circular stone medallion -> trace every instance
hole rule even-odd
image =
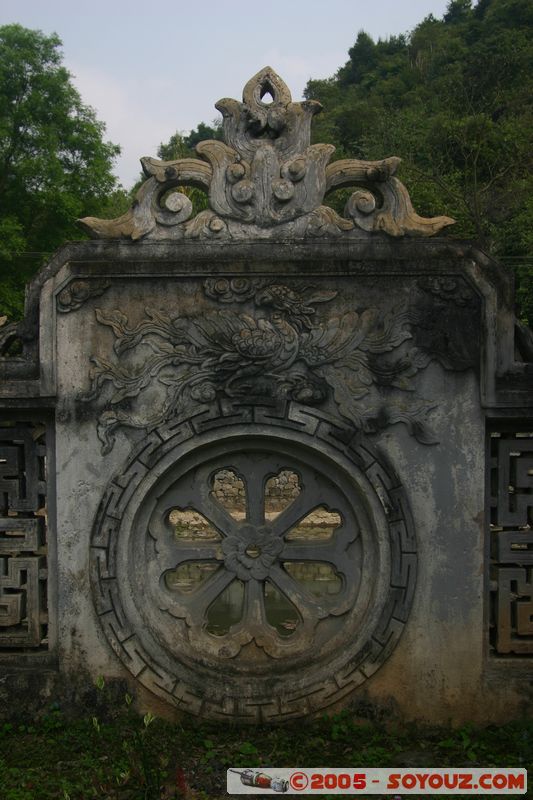
[[[299,410],[298,421],[258,426],[225,419],[205,430],[195,430],[189,421],[160,428],[135,452],[123,474],[115,478],[104,495],[96,520],[91,544],[93,590],[96,608],[107,638],[123,663],[142,684],[170,703],[206,717],[256,721],[273,721],[311,714],[339,702],[376,671],[395,646],[406,621],[414,589],[416,570],[415,538],[405,496],[395,476],[365,441],[349,446],[332,436],[331,425],[320,425],[312,436],[301,429],[305,411]]]

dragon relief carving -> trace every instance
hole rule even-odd
[[[425,420],[433,405],[416,396],[411,379],[431,361],[431,355],[413,344],[410,328],[417,316],[406,304],[386,313],[373,307],[320,317],[317,309],[337,297],[337,291],[318,290],[309,286],[288,286],[270,279],[208,278],[203,283],[204,294],[219,307],[189,317],[146,307],[144,319],[132,326],[123,312],[95,309],[98,322],[111,328],[115,336],[114,351],[120,363],[92,357],[91,390],[85,400],[106,396],[108,405],[99,416],[98,433],[105,454],[113,448],[116,427],[125,426],[149,430],[200,403],[209,404],[222,397],[235,401],[260,402],[266,399],[291,400],[308,405],[331,404],[360,431],[371,433],[397,422],[403,422],[418,441],[428,444],[436,441]],[[244,303],[253,309],[251,314],[241,310]],[[406,390],[411,396],[409,402],[404,399]]]
[[[312,117],[322,109],[318,101],[293,102],[287,86],[270,67],[265,67],[244,86],[242,103],[225,97],[215,105],[223,117],[222,129],[224,141],[201,141],[195,149],[200,158],[182,158],[171,162],[144,157],[141,162],[148,180],[142,185],[130,210],[118,219],[106,220],[89,217],[79,220],[80,225],[95,238],[172,239],[297,237],[333,235],[359,237],[380,231],[395,237],[406,235],[433,235],[454,221],[448,217],[422,218],[413,210],[407,190],[395,175],[401,159],[392,157],[377,161],[346,159],[329,163],[335,148],[329,144],[310,144]],[[343,218],[323,203],[326,193],[345,187],[357,187],[346,205]],[[187,187],[201,188],[208,194],[209,208],[193,217],[193,206],[187,194]],[[265,94],[271,96],[272,103],[264,102]]]

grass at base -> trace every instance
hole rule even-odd
[[[4,800],[151,800],[226,798],[226,771],[228,767],[471,767],[522,767],[533,771],[533,721],[529,720],[481,729],[467,726],[458,729],[428,728],[363,721],[346,712],[317,721],[277,727],[241,727],[190,721],[174,724],[147,715],[143,718],[135,714],[131,707],[106,720],[94,717],[78,720],[68,720],[56,706],[32,724],[0,724],[0,798]]]

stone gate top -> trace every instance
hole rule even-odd
[[[298,238],[333,236],[360,238],[381,230],[393,237],[422,235],[431,236],[452,223],[453,219],[443,216],[426,219],[419,216],[413,208],[406,187],[394,176],[401,159],[392,156],[379,161],[344,159],[329,163],[335,148],[329,144],[310,144],[312,117],[322,109],[318,101],[293,102],[288,88],[271,67],[266,67],[248,81],[243,90],[243,103],[225,97],[215,105],[223,116],[223,141],[202,141],[195,147],[201,159],[184,158],[167,162],[147,157],[140,160],[148,179],[141,187],[130,210],[118,219],[104,220],[88,217],[79,222],[95,238],[201,239]],[[355,186],[342,217],[322,202],[329,191]],[[178,189],[188,186],[198,187],[208,192],[210,208],[192,217],[193,207],[189,196]]]

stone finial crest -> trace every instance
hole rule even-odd
[[[140,188],[130,210],[118,219],[106,220],[88,217],[79,222],[94,238],[196,239],[201,238],[237,239],[302,238],[317,236],[340,236],[358,238],[380,231],[395,237],[406,235],[433,235],[454,221],[448,217],[422,218],[413,209],[407,190],[394,175],[400,162],[400,158],[392,157],[377,161],[346,159],[329,163],[335,149],[331,144],[310,144],[312,118],[322,107],[316,100],[294,102],[286,85],[271,67],[266,67],[245,84],[242,103],[230,98],[221,99],[215,106],[223,115],[223,140],[202,141],[195,147],[200,158],[183,158],[169,162],[146,157],[140,160],[148,179]],[[322,202],[329,191],[355,186],[342,217]],[[209,208],[193,216],[193,206],[186,187],[197,187],[208,193]]]

